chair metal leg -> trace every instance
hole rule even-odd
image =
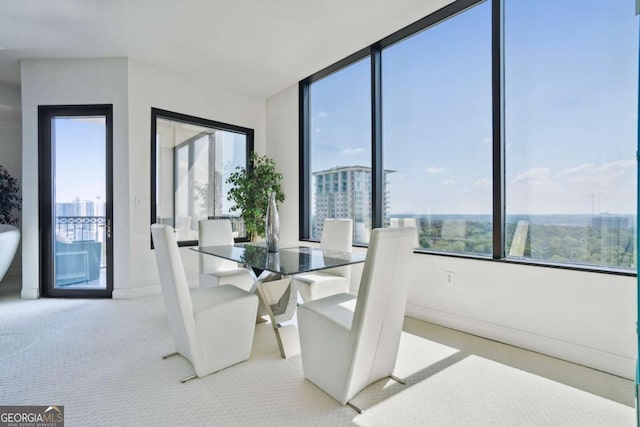
[[[363,410],[356,405],[349,401],[347,403],[348,407],[349,406],[353,409],[359,414],[361,414]]]
[[[178,352],[174,352],[166,355],[163,355],[162,358],[163,360],[168,358],[179,354]]]
[[[395,381],[403,385],[407,385],[406,384],[405,380],[399,378],[393,375],[391,375],[388,377]]]
[[[348,407],[349,406],[353,409],[359,414],[363,413],[362,412],[362,409],[353,403],[349,401],[347,403]],[[399,378],[394,375],[389,375],[389,378],[399,383],[399,384],[406,385],[406,384],[405,380]]]
[[[191,380],[197,378],[197,375],[195,374],[188,376],[180,380],[181,383],[186,383],[186,382]]]

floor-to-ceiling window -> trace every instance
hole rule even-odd
[[[637,65],[637,17],[633,15],[633,1],[538,0],[534,1],[504,0],[505,163],[506,239],[507,257],[538,261],[626,268],[634,268],[636,187]]]
[[[383,226],[416,225],[419,248],[437,251],[468,253],[490,256],[492,252],[492,215],[491,60],[491,3],[484,3],[382,50],[382,139],[384,168],[394,171],[388,175],[387,205],[383,215]]]
[[[370,106],[371,102],[370,63],[369,58],[365,58],[318,80],[309,89],[310,109],[310,132],[311,202],[310,237],[316,240],[320,239],[325,218],[352,218],[354,225],[353,242],[363,244],[368,243],[368,237],[371,226],[371,123]]]
[[[636,178],[638,23],[632,0],[609,1],[459,0],[301,82],[301,207],[301,239],[318,240],[318,209],[322,206],[324,217],[340,217],[342,210],[334,208],[346,173],[346,189],[352,188],[348,168],[362,165],[369,172],[370,206],[368,229],[377,227],[416,226],[416,251],[461,255],[627,274],[635,271]],[[354,209],[356,199],[346,199],[346,209]],[[320,153],[332,162],[318,165]]]

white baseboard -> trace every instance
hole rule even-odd
[[[150,286],[152,287],[134,288],[128,288],[114,289],[112,295],[112,299],[129,299],[142,297],[154,295],[161,293],[161,289],[160,286]]]
[[[635,379],[635,359],[563,341],[553,338],[461,316],[429,308],[407,304],[406,316],[426,321],[464,332],[494,340],[544,354],[632,380]]]
[[[127,289],[114,289],[112,296],[113,299],[129,299],[142,297],[154,295],[159,294],[161,290],[160,286],[154,286],[150,287]],[[36,299],[40,298],[40,293],[39,289],[29,288],[23,288],[21,291],[21,299]]]
[[[35,288],[22,288],[21,293],[21,298],[24,299],[36,299],[40,298],[40,293],[39,289]]]

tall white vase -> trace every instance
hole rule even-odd
[[[10,225],[0,224],[0,282],[2,280],[12,262],[19,244],[20,236],[20,231],[15,227]]]
[[[276,192],[269,192],[269,199],[265,221],[265,231],[267,248],[268,252],[279,252],[279,232],[280,228],[279,223],[279,216],[276,203]]]

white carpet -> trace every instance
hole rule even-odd
[[[634,424],[633,382],[562,361],[412,319],[406,319],[396,374],[408,380],[406,387],[391,381],[379,381],[355,397],[354,402],[365,410],[362,415],[340,405],[303,378],[300,356],[281,360],[269,323],[257,325],[252,355],[249,361],[203,378],[180,384],[179,379],[193,373],[191,365],[180,356],[162,360],[160,356],[173,351],[160,296],[128,300],[67,300],[61,299],[21,300],[6,291],[0,293],[0,405],[65,405],[66,426],[180,425],[207,426],[341,426],[630,426]]]

